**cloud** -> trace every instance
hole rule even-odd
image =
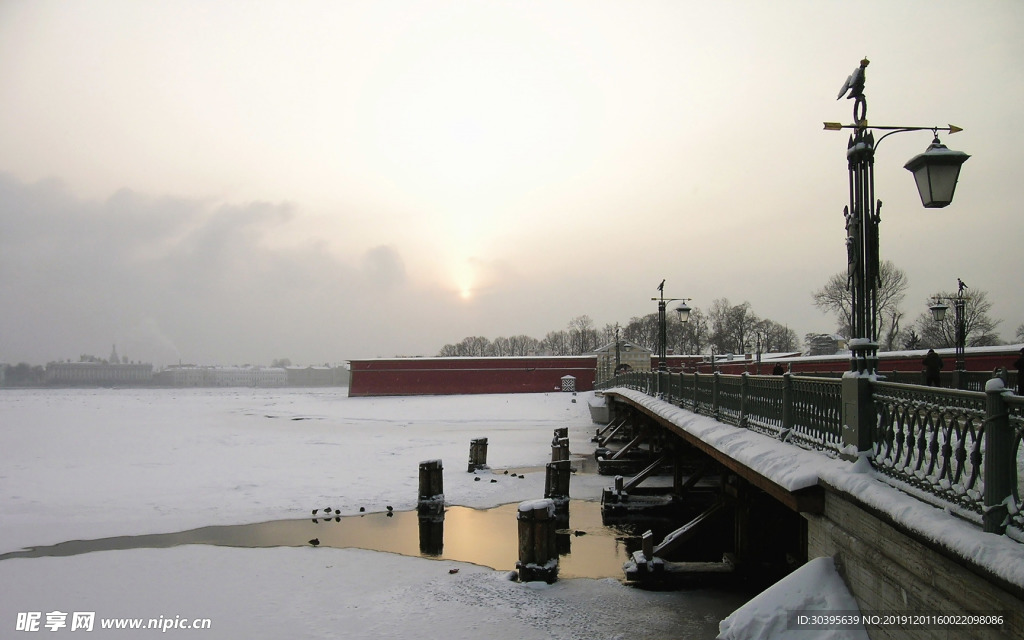
[[[406,274],[403,260],[394,248],[389,246],[377,246],[366,252],[362,259],[362,272],[367,284],[372,287],[387,290],[393,289],[404,284],[406,280]]]
[[[0,290],[6,311],[0,318],[0,361],[76,359],[80,353],[108,354],[110,343],[122,343],[132,359],[151,359],[164,364],[184,360],[227,363],[266,362],[275,357],[289,357],[296,361],[322,362],[344,358],[342,336],[360,331],[336,325],[345,310],[359,295],[400,287],[406,280],[403,262],[395,248],[379,246],[364,254],[358,270],[312,238],[281,247],[273,239],[294,230],[297,216],[291,205],[261,202],[225,205],[194,200],[152,197],[123,189],[104,201],[76,199],[59,180],[25,184],[0,173]]]

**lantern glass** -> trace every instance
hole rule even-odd
[[[942,322],[944,319],[949,306],[939,301],[938,301],[929,307],[933,317],[936,322]]]
[[[913,173],[922,203],[925,208],[943,208],[951,203],[957,182],[961,166],[970,156],[965,153],[949,149],[936,138],[925,152],[916,156],[905,164],[905,168]]]
[[[674,309],[677,314],[680,322],[684,323],[688,321],[690,315],[691,309],[684,301]]]

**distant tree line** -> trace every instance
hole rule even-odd
[[[687,323],[682,323],[670,313],[666,321],[667,350],[681,354],[698,354],[707,352],[728,353],[796,351],[798,339],[794,331],[775,321],[758,317],[752,310],[749,302],[735,305],[724,298],[714,301],[707,313],[693,307]],[[466,337],[457,343],[445,345],[438,353],[440,357],[554,355],[582,355],[619,340],[635,344],[657,353],[659,340],[658,313],[632,317],[624,326],[614,322],[598,329],[588,315],[577,316],[570,321],[565,329],[548,332],[542,340],[523,335],[490,339],[480,336]]]
[[[0,376],[5,386],[35,386],[43,384],[45,380],[45,370],[43,366],[37,365],[31,365],[23,362],[15,365],[4,365],[3,376]]]
[[[693,307],[688,323],[681,323],[670,313],[667,322],[667,350],[679,354],[781,352],[803,351],[811,355],[836,353],[839,337],[850,338],[852,306],[847,273],[841,272],[830,277],[822,288],[810,294],[816,307],[835,316],[837,323],[835,333],[812,333],[805,335],[802,349],[794,331],[783,324],[755,315],[749,302],[734,305],[726,298],[716,299],[706,311]],[[521,335],[491,339],[479,336],[468,337],[457,343],[444,345],[438,356],[583,355],[619,339],[658,352],[658,313],[632,317],[624,326],[614,322],[598,329],[587,314],[572,318],[565,329],[551,331],[542,339]],[[952,299],[956,292],[939,291],[925,301],[920,312],[908,326],[902,306],[908,284],[907,275],[890,261],[880,263],[877,320],[879,351],[954,347],[956,339],[955,315],[951,309],[940,323],[934,320],[928,308],[935,298]],[[991,303],[985,290],[966,290],[965,320],[966,346],[974,347],[1004,345],[996,330],[1001,321],[990,318]],[[1023,323],[1016,328],[1015,339],[1024,343]]]

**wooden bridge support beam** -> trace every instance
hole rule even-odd
[[[636,475],[627,483],[623,486],[623,490],[627,493],[638,486],[664,464],[668,456],[663,454],[646,468]]]
[[[734,565],[741,567],[747,562],[751,554],[751,534],[750,529],[751,493],[747,484],[743,479],[735,475],[731,475],[727,477],[725,488],[727,493],[731,498],[733,503],[734,533],[733,550],[731,560]]]
[[[622,429],[627,425],[629,421],[628,418],[622,418],[612,430],[602,437],[598,438],[598,446],[603,447]]]
[[[637,435],[629,442],[611,456],[610,460],[618,460],[627,453],[639,444],[647,439],[648,433],[645,428],[641,427],[638,431]]]

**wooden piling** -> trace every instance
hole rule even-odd
[[[443,513],[444,509],[443,480],[443,468],[441,460],[430,460],[419,463],[419,483],[418,514],[423,515],[432,515]]]
[[[569,459],[546,463],[545,492],[544,497],[553,500],[557,511],[562,511],[567,508],[569,500],[569,492],[571,473],[571,464]]]
[[[483,469],[487,468],[487,450],[488,442],[487,438],[477,438],[470,441],[470,448],[468,468],[468,472],[473,472],[479,469]]]
[[[559,428],[554,430],[554,437],[552,441],[552,452],[551,461],[555,462],[563,460],[569,460],[569,451],[568,428]]]
[[[519,548],[519,560],[516,564],[520,582],[544,581],[550,584],[557,580],[558,564],[558,557],[556,537],[556,528],[555,505],[551,498],[524,502],[520,504],[517,515]]]
[[[421,516],[418,518],[419,524],[419,540],[420,552],[424,555],[437,557],[443,555],[444,527],[444,515],[443,510],[440,514]]]

